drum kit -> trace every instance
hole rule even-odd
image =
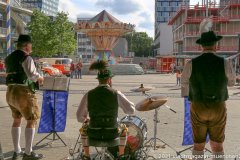
[[[153,120],[154,124],[154,133],[153,137],[148,140],[147,137],[147,126],[144,120],[145,119],[142,119],[137,116],[129,116],[129,115],[122,118],[121,122],[126,124],[128,128],[128,133],[126,149],[124,150],[131,150],[126,153],[134,153],[132,159],[147,159],[149,156],[147,152],[146,151],[151,147],[155,150],[162,147],[158,146],[157,145],[157,141],[159,141],[166,145],[175,151],[175,149],[174,149],[165,142],[158,138],[157,137],[157,124],[160,122],[158,118],[158,114],[159,108],[160,106],[164,106],[171,110],[172,112],[177,113],[167,105],[165,104],[168,100],[167,97],[161,96],[151,96],[145,92],[154,89],[153,87],[144,87],[142,83],[139,88],[135,88],[130,91],[138,92],[142,92],[144,96],[148,97],[136,104],[135,108],[139,111],[144,111],[142,112],[154,110],[155,111]]]
[[[167,97],[161,96],[151,96],[145,92],[154,89],[153,87],[145,87],[141,83],[140,87],[131,89],[131,91],[136,92],[142,92],[144,96],[148,97],[136,104],[135,109],[139,111],[144,111],[142,112],[154,110],[155,111],[153,120],[154,124],[154,134],[152,138],[148,139],[147,137],[148,131],[145,119],[142,119],[135,115],[128,115],[124,117],[120,120],[120,123],[124,123],[128,128],[127,140],[125,150],[125,155],[128,155],[127,156],[126,160],[144,160],[149,158],[152,157],[148,155],[148,151],[152,148],[155,150],[159,148],[163,148],[163,146],[167,146],[175,151],[172,147],[162,140],[158,138],[157,137],[157,124],[160,122],[158,118],[158,113],[160,106],[164,106],[166,107],[173,112],[176,113],[176,111],[175,111],[165,104],[168,100]],[[165,145],[161,146],[157,145],[157,141],[159,141]],[[108,151],[114,155],[115,155],[112,150]],[[75,145],[74,149],[77,146]]]

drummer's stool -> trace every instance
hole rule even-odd
[[[100,147],[101,147],[101,151],[98,151],[97,149],[97,155],[92,159],[96,159],[97,158],[101,160],[105,160],[105,157],[107,157],[111,160],[115,159],[113,157],[113,156],[106,152],[107,148],[110,147],[118,146],[120,143],[120,138],[118,138],[120,137],[116,138],[112,140],[100,140],[92,139],[88,138],[88,142],[89,146]]]

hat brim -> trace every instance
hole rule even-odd
[[[112,74],[106,77],[101,77],[99,76],[95,79],[102,79],[102,80],[114,77],[114,74]]]
[[[23,43],[33,43],[30,41],[14,41],[14,43],[22,42]]]
[[[207,44],[211,43],[216,42],[222,39],[222,36],[216,36],[216,39],[215,40],[202,42],[200,37],[197,41],[196,39],[196,43],[202,45],[203,44]]]

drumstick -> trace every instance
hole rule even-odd
[[[170,108],[170,106],[164,105],[166,107],[172,111],[172,112],[177,113],[176,111]]]

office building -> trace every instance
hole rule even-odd
[[[95,50],[95,48],[92,43],[90,39],[85,33],[81,32],[77,32],[77,56],[82,59],[83,59],[84,62],[88,62],[89,61],[93,58],[94,54],[93,54]],[[89,21],[92,18],[78,18],[77,21],[77,23]]]
[[[1,0],[0,7],[0,57],[6,57],[7,55],[7,49],[9,49],[9,51],[13,51],[15,48],[16,43],[13,43],[17,40],[18,36],[16,29],[17,23],[22,29],[22,33],[26,33],[27,32],[25,29],[27,26],[27,24],[30,20],[30,16],[32,15],[32,11],[28,9],[22,7],[18,0],[11,0],[10,3],[11,22],[10,29],[10,33],[11,34],[7,33],[8,28],[7,27],[7,13],[6,8],[8,4],[7,5],[7,0]],[[11,36],[11,37],[7,43],[7,38],[10,34]],[[6,43],[11,44],[9,47]]]
[[[45,14],[49,16],[56,16],[56,15],[58,11],[59,0],[21,0],[21,5],[25,8],[32,9],[30,10],[37,9],[41,11]]]
[[[172,34],[171,30],[172,30],[171,26],[167,25],[167,24],[170,19],[182,5],[183,1],[179,0],[155,0],[155,29],[154,48],[154,55],[166,55],[171,54],[172,46]],[[184,3],[189,3],[189,0],[185,0]],[[166,38],[167,36],[167,40]]]

